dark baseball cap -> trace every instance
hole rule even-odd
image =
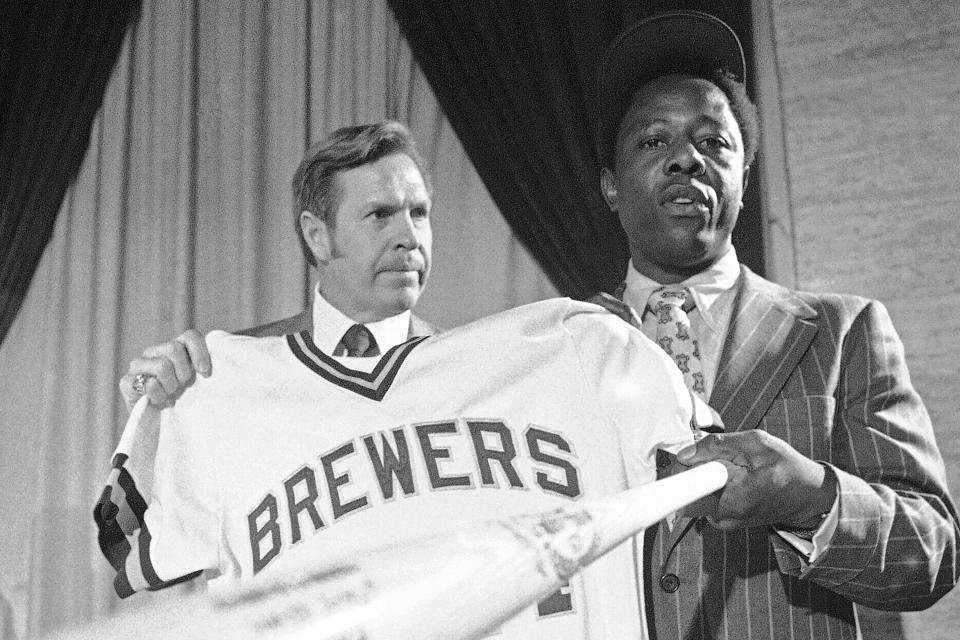
[[[658,77],[673,74],[685,74],[707,76],[717,69],[726,69],[742,82],[746,80],[746,65],[742,46],[733,29],[723,21],[707,13],[689,10],[678,10],[654,15],[635,24],[619,35],[606,50],[600,64],[597,99],[598,111],[597,148],[601,163],[612,167],[616,134],[631,97],[640,86]]]

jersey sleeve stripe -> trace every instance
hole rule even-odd
[[[157,574],[150,557],[151,535],[144,519],[147,504],[130,473],[123,466],[127,460],[127,455],[117,453],[113,460],[113,465],[106,484],[94,509],[94,519],[98,529],[98,541],[101,551],[117,573],[114,579],[114,590],[120,598],[126,598],[138,591],[162,589],[194,578],[199,575],[200,571],[165,581]]]

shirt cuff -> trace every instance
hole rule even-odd
[[[777,529],[778,533],[788,542],[806,557],[811,564],[826,551],[839,523],[839,491],[830,510],[825,516],[819,527],[814,531],[809,539],[787,530]]]

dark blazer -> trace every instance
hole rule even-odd
[[[239,335],[258,337],[287,335],[305,330],[313,332],[312,309],[308,309],[291,317],[235,332]],[[411,313],[408,337],[432,335],[439,332],[438,328],[412,314]]]
[[[930,606],[953,586],[960,575],[957,510],[947,492],[944,467],[926,410],[910,382],[901,342],[882,303],[854,296],[794,292],[766,280],[743,267],[740,287],[709,404],[718,411],[728,432],[760,428],[784,440],[809,458],[830,464],[837,476],[840,496],[839,524],[827,550],[812,565],[770,527],[758,527],[722,533],[702,519],[681,521],[670,531],[662,524],[645,535],[646,607],[657,640],[707,638],[791,640],[858,637],[853,602],[880,609],[915,610]]]

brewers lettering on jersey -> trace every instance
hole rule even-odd
[[[206,573],[212,587],[306,563],[314,564],[390,543],[414,539],[517,513],[543,511],[571,501],[612,494],[656,479],[655,450],[676,451],[692,442],[693,401],[670,357],[633,327],[595,305],[557,299],[520,307],[429,338],[415,338],[383,354],[371,370],[362,370],[357,359],[329,357],[316,349],[308,332],[274,338],[248,338],[215,331],[208,336],[214,375],[196,380],[173,405],[160,411],[143,400],[134,408],[114,458],[112,472],[96,512],[101,548],[117,571],[114,586],[121,598],[143,589],[161,588]],[[574,577],[565,588],[505,625],[498,638],[569,638],[642,637],[642,572],[633,546],[626,543]]]

